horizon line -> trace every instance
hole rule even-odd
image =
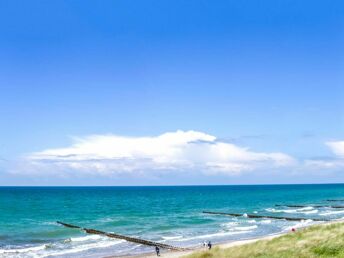
[[[0,185],[0,188],[10,188],[14,187],[21,188],[28,188],[39,187],[43,188],[56,187],[66,187],[85,188],[100,187],[98,188],[105,187],[103,188],[110,187],[190,187],[205,186],[203,187],[210,186],[274,186],[295,185],[344,185],[344,181],[339,183],[287,183],[265,184],[207,184],[202,184],[170,185],[21,185],[11,185],[7,186],[3,185],[4,186]]]

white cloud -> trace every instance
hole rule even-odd
[[[313,169],[314,169],[335,170],[340,168],[344,168],[344,160],[336,159],[318,159],[313,160],[305,160],[304,164],[305,164],[306,167]]]
[[[174,132],[170,132],[154,137],[129,137],[114,135],[94,135],[82,138],[75,139],[75,141],[70,147],[62,148],[50,149],[30,154],[24,158],[30,163],[33,168],[31,171],[68,171],[107,175],[117,174],[152,173],[155,171],[162,171],[167,173],[173,171],[186,171],[190,170],[199,171],[208,174],[220,173],[227,174],[236,174],[253,170],[294,165],[295,161],[292,157],[282,153],[273,153],[255,152],[248,149],[232,144],[219,141],[214,136],[195,131],[178,131]]]
[[[325,142],[325,143],[335,155],[334,157],[326,158],[313,159],[305,160],[304,162],[305,166],[312,169],[333,170],[343,169],[344,167],[344,141],[328,141],[330,142]]]
[[[344,141],[329,141],[331,142],[326,142],[326,145],[329,146],[334,153],[336,155],[340,157],[340,158],[344,158]]]

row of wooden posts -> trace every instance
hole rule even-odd
[[[149,246],[152,246],[175,251],[180,251],[191,250],[188,248],[183,248],[161,243],[148,240],[141,239],[113,233],[110,233],[94,229],[85,228],[78,226],[59,221],[57,223],[63,226],[70,228],[80,229],[84,231],[89,234],[94,234],[106,236],[112,238],[120,239],[125,240],[129,242],[136,243]],[[249,218],[263,218],[283,220],[294,221],[300,221],[309,219],[310,218],[292,217],[262,215],[250,214],[234,213],[230,213],[211,211],[203,211],[204,214],[217,215],[232,216],[237,217],[241,217],[243,216]],[[322,205],[312,205],[312,207],[317,207],[344,208],[344,206]],[[275,206],[293,207],[298,208],[309,207],[306,205],[294,205],[277,205]],[[321,219],[313,218],[312,221],[329,221],[325,219]],[[340,201],[344,201],[344,200],[336,200],[332,199],[326,201],[333,201],[331,202]]]
[[[157,247],[176,251],[180,251],[187,250],[187,248],[177,247],[170,245],[142,239],[138,238],[130,237],[118,234],[112,233],[110,233],[94,229],[84,228],[74,225],[58,221],[57,222],[57,223],[66,227],[71,228],[80,229],[84,231],[89,234],[93,234],[106,236],[110,238],[113,238],[125,240],[129,242],[141,244],[149,246],[157,246]]]

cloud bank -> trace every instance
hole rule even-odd
[[[334,154],[341,158],[344,158],[344,141],[331,141],[326,143],[330,148]]]
[[[154,137],[130,137],[115,135],[93,135],[75,139],[71,146],[63,148],[48,149],[25,156],[26,163],[31,165],[30,171],[45,171],[57,173],[64,172],[103,175],[153,173],[157,171],[167,173],[172,171],[177,172],[198,171],[205,174],[220,174],[233,175],[255,170],[291,166],[295,164],[295,160],[287,154],[276,152],[269,153],[252,151],[249,149],[221,141],[214,136],[202,132],[192,131],[168,132]]]
[[[334,155],[333,157],[324,158],[308,160],[305,160],[305,166],[313,169],[332,170],[344,169],[344,141],[329,141],[325,143],[330,149]]]

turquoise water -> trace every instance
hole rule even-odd
[[[317,204],[344,205],[344,202],[329,203],[326,199],[344,199],[344,184],[333,185],[284,185],[238,186],[196,186],[174,187],[0,187],[0,257],[102,257],[108,255],[121,255],[151,252],[153,248],[97,236],[88,235],[78,230],[65,228],[56,224],[57,220],[78,225],[152,240],[180,246],[197,246],[208,240],[219,242],[251,238],[290,230],[291,227],[298,227],[314,223],[310,220],[299,222],[291,222],[280,220],[237,218],[202,214],[202,210],[264,214],[279,216],[293,216],[298,217],[336,219],[344,217],[344,209],[318,208],[311,206]],[[299,208],[277,207],[276,204],[305,204],[309,207]]]

